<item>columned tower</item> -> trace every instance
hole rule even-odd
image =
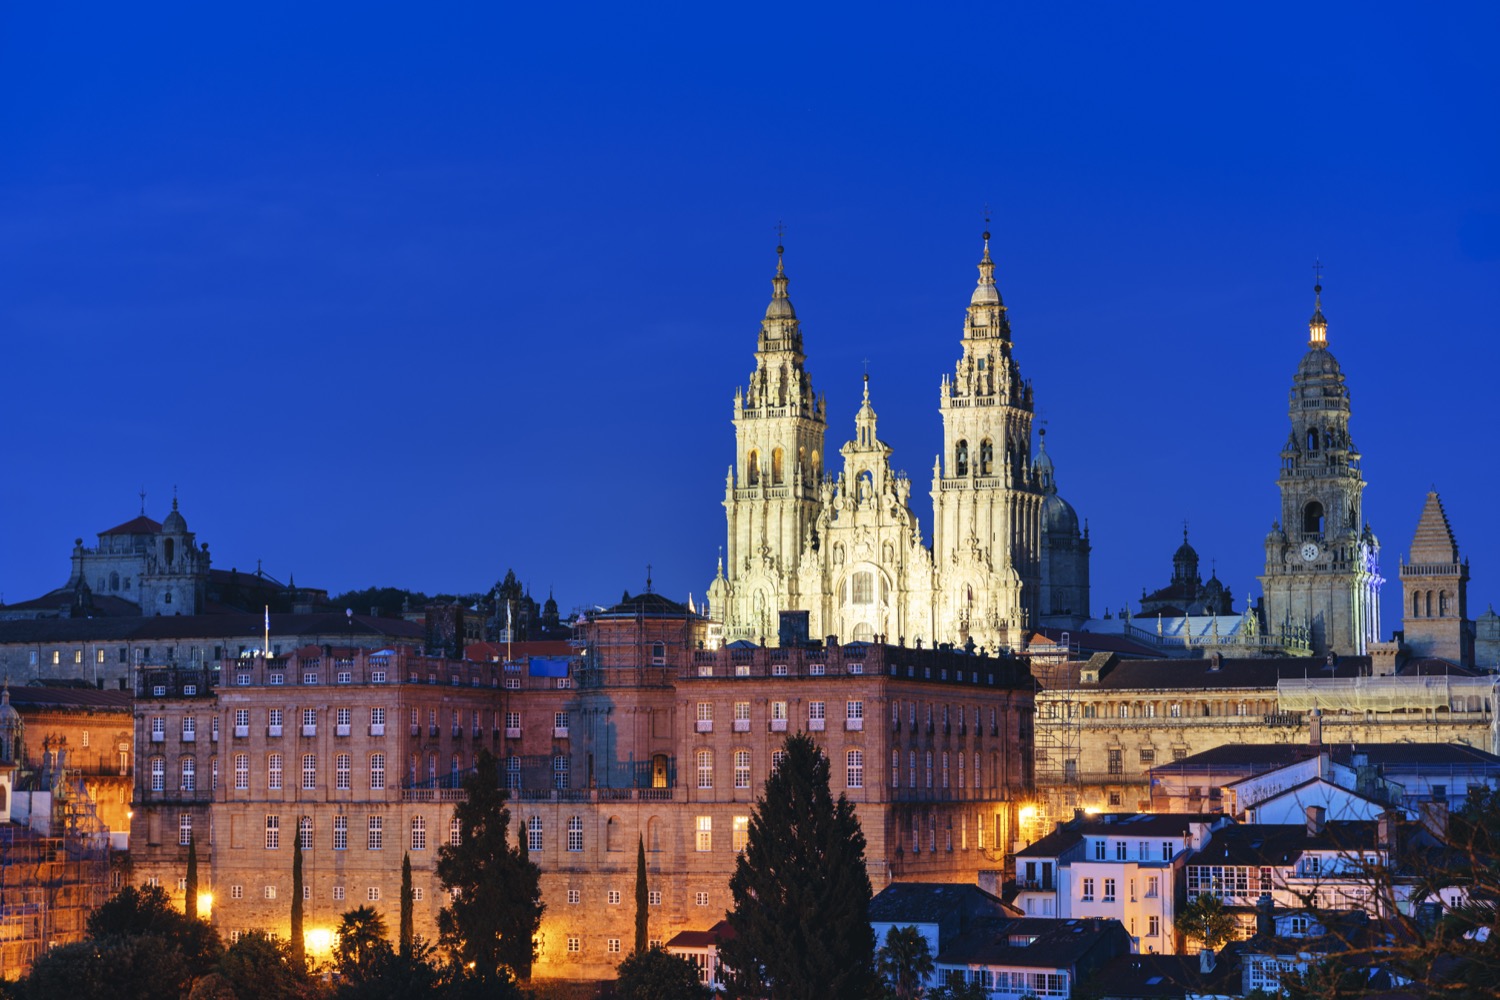
[[[1022,628],[1036,623],[1040,585],[1040,514],[1043,496],[1031,468],[1032,389],[1012,357],[1011,333],[1005,305],[996,286],[986,231],[978,281],[965,315],[961,354],[954,376],[945,376],[939,389],[945,448],[935,464],[932,491],[934,506],[934,637],[939,641],[970,642],[993,649],[1003,645],[1019,648]]]
[[[772,297],[762,321],[748,389],[735,391],[733,418],[736,436],[736,461],[728,473],[724,504],[727,514],[727,607],[711,609],[716,617],[723,616],[725,640],[775,641],[779,609],[805,607],[796,591],[798,560],[817,518],[826,426],[826,403],[815,395],[805,363],[800,327],[789,296],[780,245]]]
[[[1265,592],[1266,625],[1270,635],[1306,635],[1316,653],[1365,654],[1369,643],[1379,640],[1379,543],[1362,517],[1362,493],[1365,485],[1360,469],[1360,455],[1349,434],[1350,394],[1338,363],[1327,347],[1327,323],[1321,311],[1321,284],[1315,285],[1315,309],[1309,324],[1309,348],[1297,369],[1290,395],[1291,432],[1282,452],[1278,485],[1281,496],[1281,516],[1266,538],[1266,569],[1260,580]]]

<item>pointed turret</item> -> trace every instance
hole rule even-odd
[[[1435,490],[1429,490],[1410,549],[1409,562],[1416,564],[1456,564],[1459,560],[1458,547],[1439,495]]]
[[[965,325],[965,338],[984,338],[997,337],[1009,341],[1010,333],[1006,309],[994,278],[994,264],[989,247],[990,233],[985,231],[982,257],[978,265],[980,275],[968,308]]]
[[[795,311],[788,294],[788,280],[784,266],[784,246],[778,245],[776,273],[773,277],[773,295],[763,318],[759,346],[760,351],[790,350],[800,355],[802,351],[800,330]]]
[[[1309,322],[1309,345],[1313,347],[1326,347],[1327,341],[1327,322],[1321,310],[1321,285],[1320,280],[1315,286],[1315,308]]]

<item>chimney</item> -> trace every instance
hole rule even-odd
[[[1310,745],[1315,748],[1322,747],[1321,710],[1315,707],[1311,712],[1309,718],[1310,740]]]
[[[1255,907],[1256,915],[1256,935],[1263,937],[1274,937],[1275,931],[1273,897],[1268,893],[1263,893],[1258,899]]]
[[[1211,949],[1205,948],[1199,952],[1199,970],[1201,974],[1207,975],[1213,972],[1215,967],[1215,954]]]
[[[1308,837],[1316,837],[1324,831],[1326,811],[1322,806],[1311,805],[1306,807],[1306,828]]]

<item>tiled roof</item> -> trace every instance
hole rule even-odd
[[[162,524],[142,514],[128,521],[102,532],[97,533],[101,536],[121,535],[154,534],[160,533]]]
[[[1130,813],[1093,815],[1072,821],[1018,852],[1016,857],[1054,857],[1086,836],[1180,837],[1188,833],[1193,824],[1212,824],[1226,821],[1220,814],[1174,813]]]
[[[1354,754],[1366,755],[1371,765],[1388,768],[1405,765],[1460,765],[1500,767],[1500,757],[1469,745],[1458,743],[1401,743],[1349,743],[1328,744],[1320,748],[1304,744],[1227,744],[1194,754],[1183,759],[1153,768],[1152,774],[1178,774],[1248,770],[1260,773],[1312,758],[1325,749],[1335,762],[1352,767]]]
[[[956,937],[951,944],[944,944],[935,960],[938,964],[954,966],[993,965],[1043,969],[1070,969],[1097,947],[1111,947],[1118,952],[1129,951],[1129,939],[1119,921],[1091,919],[1054,919],[1033,917],[986,920]]]
[[[37,710],[58,709],[66,710],[83,709],[130,712],[133,700],[130,691],[102,690],[89,687],[45,686],[10,687],[10,702],[23,714],[29,709]]]
[[[1205,974],[1200,971],[1200,957],[1196,953],[1179,955],[1137,954],[1121,955],[1100,967],[1090,983],[1097,988],[1097,994],[1132,1000],[1166,1000],[1185,997],[1189,994],[1237,995],[1242,972],[1237,959],[1238,945],[1230,945],[1217,954],[1213,971]],[[1086,990],[1086,995],[1096,995],[1094,990]]]
[[[868,917],[872,923],[891,922],[902,924],[927,923],[940,923],[951,917],[972,919],[982,917],[1004,917],[1007,912],[1001,900],[971,883],[917,883],[897,882],[886,887],[871,900]]]
[[[259,635],[265,627],[262,614],[230,614],[224,615],[167,616],[90,619],[46,619],[0,622],[0,644],[78,643],[83,642],[209,639]],[[342,613],[329,612],[308,614],[272,614],[270,618],[272,639],[292,637],[346,635],[358,638],[381,636],[407,640],[420,640],[425,633],[422,625],[401,620],[357,615],[348,618]]]
[[[1325,823],[1321,833],[1310,836],[1303,824],[1268,825],[1250,824],[1232,825],[1216,831],[1202,850],[1188,860],[1188,866],[1285,866],[1293,864],[1304,852],[1312,850],[1354,851],[1373,849],[1377,845],[1378,825],[1375,821],[1335,821]]]
[[[1357,677],[1370,674],[1370,657],[1339,657],[1332,666],[1321,660],[1302,657],[1160,659],[1156,660],[1119,660],[1093,687],[1106,690],[1171,689],[1273,689],[1281,678]]]
[[[728,920],[722,920],[707,930],[693,930],[681,931],[666,942],[665,948],[703,948],[716,947],[723,941],[733,940],[736,935]]]

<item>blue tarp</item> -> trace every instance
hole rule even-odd
[[[528,657],[528,672],[530,676],[539,677],[567,677],[569,672],[570,657]]]

